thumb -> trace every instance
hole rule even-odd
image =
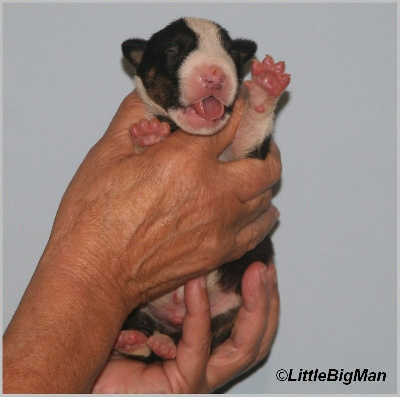
[[[233,109],[232,114],[228,122],[224,128],[217,133],[211,136],[211,146],[214,150],[217,155],[221,154],[226,147],[230,144],[234,137],[239,127],[243,117],[245,110],[246,104],[244,99],[239,96],[236,100]]]

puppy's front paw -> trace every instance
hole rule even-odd
[[[132,125],[129,130],[130,135],[138,146],[143,147],[154,145],[162,141],[168,137],[170,133],[170,127],[168,123],[164,122],[160,122],[157,118],[154,118],[150,121],[144,119]]]
[[[269,104],[275,101],[282,93],[290,83],[290,75],[285,73],[285,64],[283,61],[275,63],[271,56],[267,55],[262,62],[255,60],[252,65],[251,69],[252,79],[244,83],[249,91],[249,99],[255,110],[260,113],[264,113],[267,109]]]

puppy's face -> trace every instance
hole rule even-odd
[[[122,44],[123,53],[136,69],[136,87],[153,112],[170,118],[174,123],[187,132],[195,134],[208,135],[215,133],[227,122],[243,76],[243,65],[253,57],[256,50],[256,44],[249,40],[232,40],[225,29],[213,22],[203,19],[186,17],[175,21],[154,35],[147,41],[140,39],[129,39]]]

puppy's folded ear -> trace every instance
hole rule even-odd
[[[257,49],[257,45],[254,41],[245,39],[235,39],[237,40],[233,40],[232,53],[233,56],[239,56],[243,64],[250,60],[254,55]]]
[[[146,47],[147,41],[143,39],[129,39],[124,41],[121,46],[123,54],[128,61],[137,69],[137,67],[141,61]]]

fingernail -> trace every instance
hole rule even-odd
[[[277,222],[280,217],[280,213],[278,209],[276,208],[278,207],[272,206],[270,207],[273,209],[274,213],[275,222]]]
[[[206,288],[206,279],[203,275],[203,277],[200,277],[198,280],[200,287],[204,289]]]
[[[272,272],[271,277],[272,281],[276,286],[277,282],[277,272],[275,266],[272,264],[271,264],[268,266],[272,268],[271,269],[270,271]]]
[[[268,282],[268,275],[267,268],[268,270],[267,266],[264,266],[260,271],[260,275],[262,282],[266,285]]]
[[[273,280],[274,284],[277,284],[277,273],[275,269],[272,276],[272,282]]]

